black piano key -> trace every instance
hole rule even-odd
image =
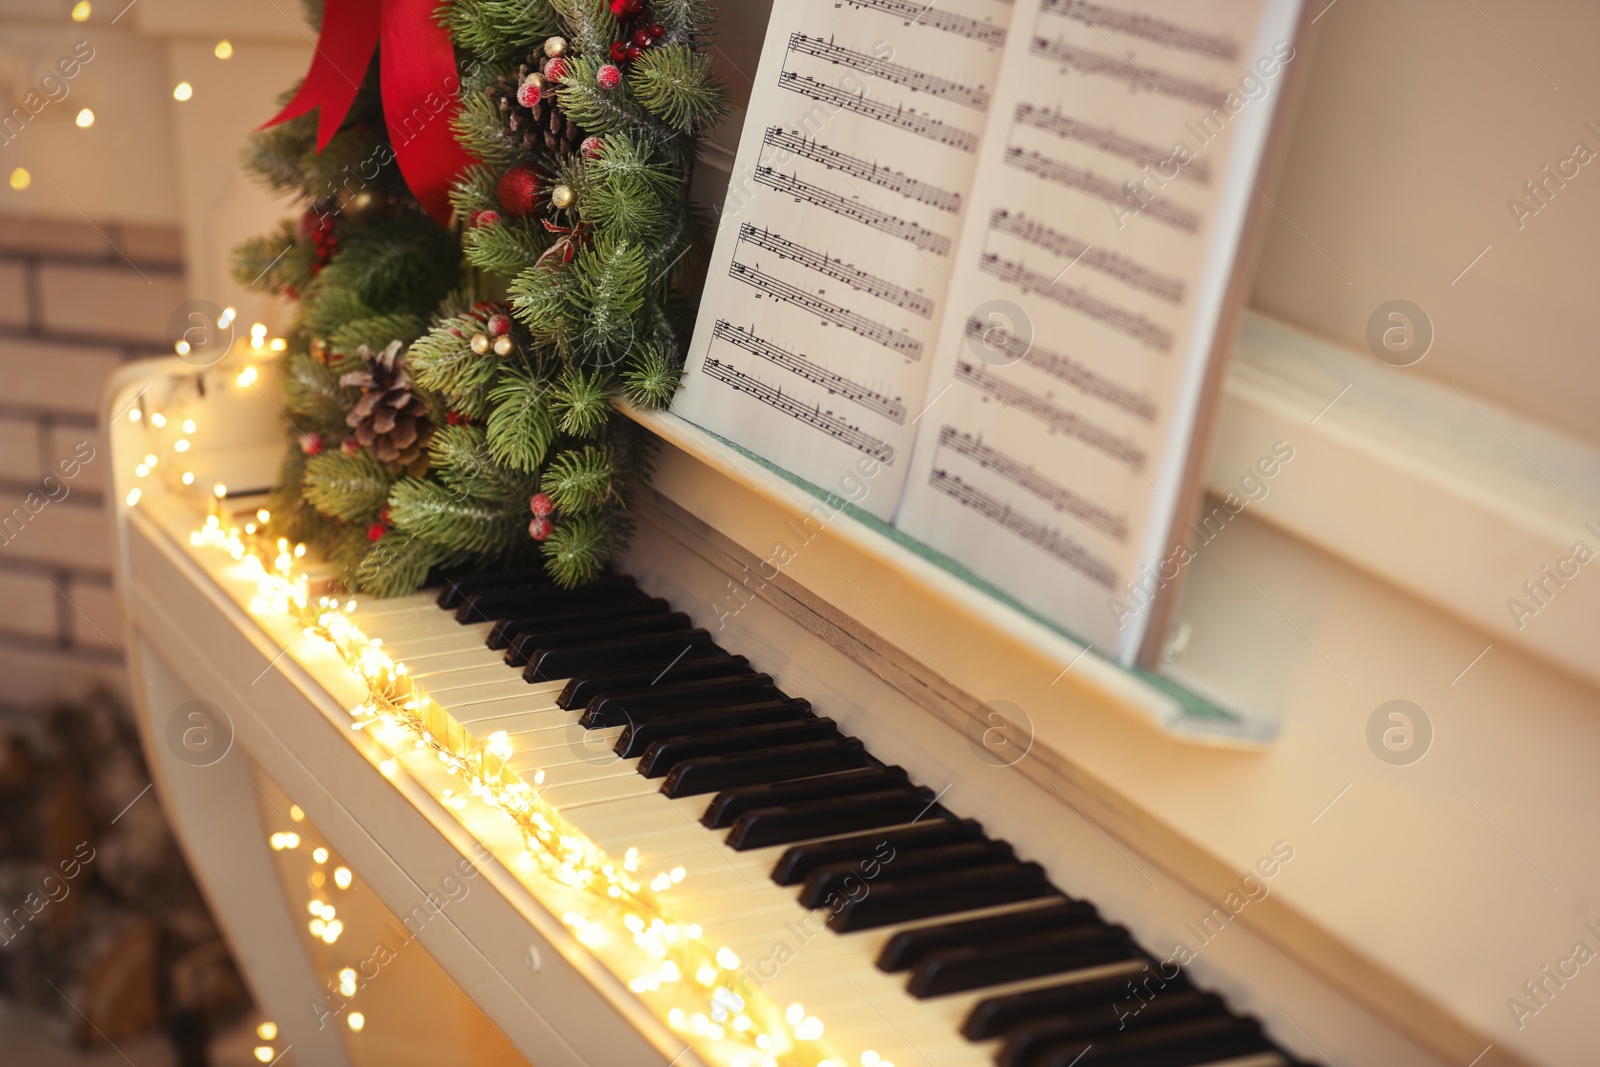
[[[1057,895],[1039,864],[1027,863],[957,871],[944,875],[912,879],[902,882],[878,880],[870,893],[859,899],[850,900],[827,919],[829,927],[841,933],[909,922],[942,915]]]
[[[514,667],[522,666],[544,651],[646,634],[653,634],[688,630],[692,624],[686,613],[673,613],[592,623],[576,629],[549,628],[522,632],[504,654],[505,663]]]
[[[815,838],[827,837],[880,827],[908,823],[930,813],[937,796],[925,787],[904,787],[899,789],[809,801],[791,805],[747,811],[736,820],[725,839],[730,847],[740,851]]]
[[[522,677],[529,682],[553,681],[599,670],[616,668],[644,671],[652,668],[665,669],[680,657],[695,655],[694,650],[715,648],[709,633],[702,629],[649,634],[542,651],[525,666]]]
[[[548,582],[519,585],[490,587],[470,594],[458,608],[456,614],[457,621],[466,624],[491,621],[512,615],[533,615],[561,610],[572,610],[639,596],[639,592],[633,578],[621,575],[606,575],[582,586],[567,588]]]
[[[824,865],[849,862],[856,863],[872,858],[890,862],[903,851],[983,840],[982,825],[974,820],[947,820],[940,818],[929,818],[914,825],[879,832],[792,846],[780,857],[770,877],[779,885],[790,885],[802,883],[811,872]]]
[[[595,672],[570,680],[555,701],[559,707],[569,710],[586,706],[596,696],[645,688],[658,683],[670,684],[677,682],[755,673],[744,656],[728,656],[717,649],[715,654],[696,657],[693,651],[667,668],[641,671],[623,668],[607,672]]]
[[[1225,1002],[1213,994],[1174,988],[1146,1001],[1127,991],[1125,983],[1122,987],[1108,989],[1097,999],[1081,1004],[1069,1013],[1033,1018],[1010,1029],[1018,1031],[1011,1042],[1012,1054],[1024,1060],[1050,1046],[1076,1039],[1092,1039],[1134,1031],[1148,1030],[1177,1021],[1228,1015]],[[986,1036],[1002,1036],[1003,1030]]]
[[[802,700],[771,700],[763,702],[723,707],[698,713],[627,725],[616,740],[613,750],[620,758],[640,757],[655,742],[773,723],[798,721],[814,718],[809,702]]]
[[[485,573],[481,572],[455,573],[445,577],[443,585],[436,602],[441,609],[453,611],[460,607],[471,594],[492,588],[517,587],[542,584],[553,585],[542,568]]]
[[[1094,906],[1084,901],[1064,900],[1049,905],[975,919],[936,924],[900,931],[889,938],[880,951],[876,964],[882,971],[893,972],[909,969],[934,952],[972,945],[981,945],[1025,934],[1048,932],[1098,921],[1098,913]]]
[[[1002,1050],[996,1061],[1001,1067],[1131,1067],[1191,1067],[1273,1049],[1255,1020],[1230,1016],[1176,1020],[1168,1024],[1137,1028],[1114,1034],[1098,1036],[1092,1040],[1074,1038],[1040,1048],[1023,1058],[1010,1055],[1011,1041]],[[1028,1031],[1022,1031],[1014,1040],[1020,1039]]]
[[[661,719],[670,716],[741,704],[787,699],[767,674],[750,674],[708,679],[685,680],[592,698],[579,721],[586,728],[593,729]]]
[[[866,766],[871,762],[859,740],[852,738],[837,738],[826,741],[775,747],[758,751],[685,760],[673,767],[661,785],[661,792],[671,798],[711,793],[737,786],[820,774]]]
[[[1012,847],[1004,841],[979,841],[908,852],[889,863],[869,859],[865,868],[860,861],[823,866],[813,871],[803,885],[798,898],[801,905],[807,908],[821,907],[833,896],[848,896],[844,883],[853,878],[859,881],[863,875],[874,879],[889,871],[898,879],[971,867],[986,866],[1016,860]]]
[[[914,967],[906,988],[913,996],[924,999],[1008,982],[1065,973],[1138,958],[1137,951],[1125,928],[1094,923],[1071,928],[1038,933],[985,945],[970,945],[933,952]]]
[[[664,600],[641,595],[636,599],[623,600],[614,603],[540,615],[502,618],[495,622],[485,639],[486,647],[497,650],[509,647],[519,635],[531,629],[576,628],[587,623],[670,613],[670,605]]]
[[[729,827],[744,811],[827,797],[873,791],[908,784],[907,772],[897,766],[864,768],[783,782],[768,782],[726,790],[718,794],[708,806],[700,821],[707,827],[715,829]]]
[[[962,1035],[974,1042],[1000,1037],[1034,1022],[1042,1023],[1057,1018],[1093,1014],[1109,1005],[1121,1006],[1119,1016],[1130,1014],[1148,999],[1156,999],[1192,989],[1180,971],[1168,980],[1149,970],[1148,965],[1144,972],[1064,983],[980,1000],[970,1011],[962,1026]]]
[[[647,749],[636,768],[640,774],[648,778],[665,777],[680,761],[702,757],[765,749],[781,745],[828,740],[839,736],[834,720],[826,718],[812,718],[806,721],[778,723],[716,732],[676,740],[672,739],[656,742]]]

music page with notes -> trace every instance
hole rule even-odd
[[[1184,561],[1170,550],[1174,515],[1198,493],[1188,461],[1216,332],[1271,114],[1292,60],[1295,4],[1256,0],[1122,0],[1113,6],[1069,0],[1018,0],[959,249],[897,526],[1107,654],[1131,663],[1164,587],[1176,584]]]
[[[887,520],[898,501],[928,381],[936,337],[1012,4],[1001,0],[776,0],[712,258],[699,321],[674,411],[832,492],[864,462],[875,472],[856,504]]]

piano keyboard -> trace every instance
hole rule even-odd
[[[509,766],[532,782],[540,771],[542,794],[569,822],[610,855],[636,846],[649,867],[690,872],[670,893],[681,913],[740,956],[747,977],[780,1005],[798,1003],[823,1022],[835,1047],[867,1050],[862,1065],[953,1067],[992,1061],[1005,1067],[1291,1067],[1297,1062],[1265,1037],[1260,1026],[1178,976],[1163,980],[1159,963],[1089,905],[1052,887],[1044,870],[953,811],[899,767],[883,765],[806,701],[783,693],[771,678],[623,576],[608,576],[580,590],[559,590],[529,573],[454,578],[441,591],[361,604],[356,619],[450,716],[479,740],[504,730],[516,751]]]

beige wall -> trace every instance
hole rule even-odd
[[[1532,414],[1593,443],[1600,440],[1600,159],[1585,167],[1520,229],[1505,203],[1542,170],[1567,157],[1578,139],[1600,154],[1600,136],[1583,125],[1590,119],[1600,128],[1600,68],[1592,53],[1600,34],[1600,4],[1576,0],[1517,3],[1507,0],[1338,0],[1316,23],[1320,33],[1276,203],[1252,297],[1258,308],[1363,351],[1367,318],[1381,302],[1408,298],[1427,311],[1437,331],[1434,349],[1413,370]],[[1487,245],[1490,250],[1457,282],[1456,278]],[[1307,0],[1314,14],[1328,1]]]

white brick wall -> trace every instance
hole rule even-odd
[[[95,426],[99,393],[106,376],[127,359],[169,352],[163,332],[168,315],[185,298],[179,236],[173,230],[0,218],[0,679],[0,715],[103,682],[124,690],[129,670],[119,648],[125,642],[111,586],[109,530],[104,511],[105,455]],[[94,443],[97,453],[61,495],[60,481],[50,483],[58,499],[52,501],[41,481],[84,440]]]

